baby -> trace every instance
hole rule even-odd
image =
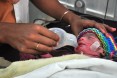
[[[117,44],[116,44],[114,39],[112,35],[110,33],[108,38],[102,33],[97,29],[95,28],[88,28],[86,29],[85,29],[79,33],[79,36],[77,38],[78,45],[76,49],[75,48],[75,53],[87,55],[93,57],[101,57],[111,59],[116,57],[117,55]]]

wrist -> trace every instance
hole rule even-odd
[[[81,19],[81,17],[77,15],[70,11],[64,15],[62,19],[64,21],[69,24],[73,22],[75,20]]]
[[[60,21],[62,21],[66,14],[70,12],[70,10],[69,12],[68,10],[64,12],[60,19]]]

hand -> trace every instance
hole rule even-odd
[[[84,28],[83,27],[94,27],[97,28],[108,37],[108,32],[107,31],[108,30],[112,32],[116,31],[116,28],[111,27],[105,24],[99,23],[92,20],[86,20],[86,19],[82,19],[78,17],[77,19],[74,20],[74,21],[72,19],[71,26],[72,26],[72,29],[77,36],[79,32],[78,31]],[[78,30],[75,30],[78,29]],[[107,29],[107,30],[106,30]]]
[[[0,26],[0,40],[2,43],[6,43],[11,45],[13,47],[17,49],[21,52],[28,53],[36,54],[42,52],[47,52],[52,51],[54,46],[56,46],[57,42],[58,42],[59,38],[56,34],[51,31],[50,31],[42,26],[33,24],[13,24],[5,23],[1,23]]]
[[[99,23],[95,21],[91,20],[81,19],[81,17],[77,15],[73,14],[75,13],[70,12],[64,17],[65,21],[66,19],[69,24],[70,24],[73,31],[76,36],[77,36],[79,32],[84,28],[82,27],[93,27],[97,28],[108,37],[108,33],[107,30],[111,31],[112,32],[116,31],[116,28],[114,28],[105,24]]]

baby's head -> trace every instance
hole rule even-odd
[[[108,58],[112,57],[116,55],[117,55],[117,46],[112,35],[110,33],[108,38],[102,33],[97,29],[95,28],[88,28],[86,29],[85,29],[79,33],[79,36],[77,38],[78,43],[78,47],[74,50],[76,50],[76,53],[82,53],[86,55],[88,55],[92,57],[100,57],[102,56]]]

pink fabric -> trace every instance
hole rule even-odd
[[[40,55],[40,57],[37,57],[36,55],[24,53],[20,53],[20,60],[27,60],[32,59],[45,58],[49,58],[54,57],[52,55],[48,53],[46,54]]]
[[[32,59],[36,59],[37,57],[31,54],[21,53],[20,54],[20,60],[27,60]]]
[[[43,58],[49,58],[54,57],[50,54],[48,53],[40,56]]]

